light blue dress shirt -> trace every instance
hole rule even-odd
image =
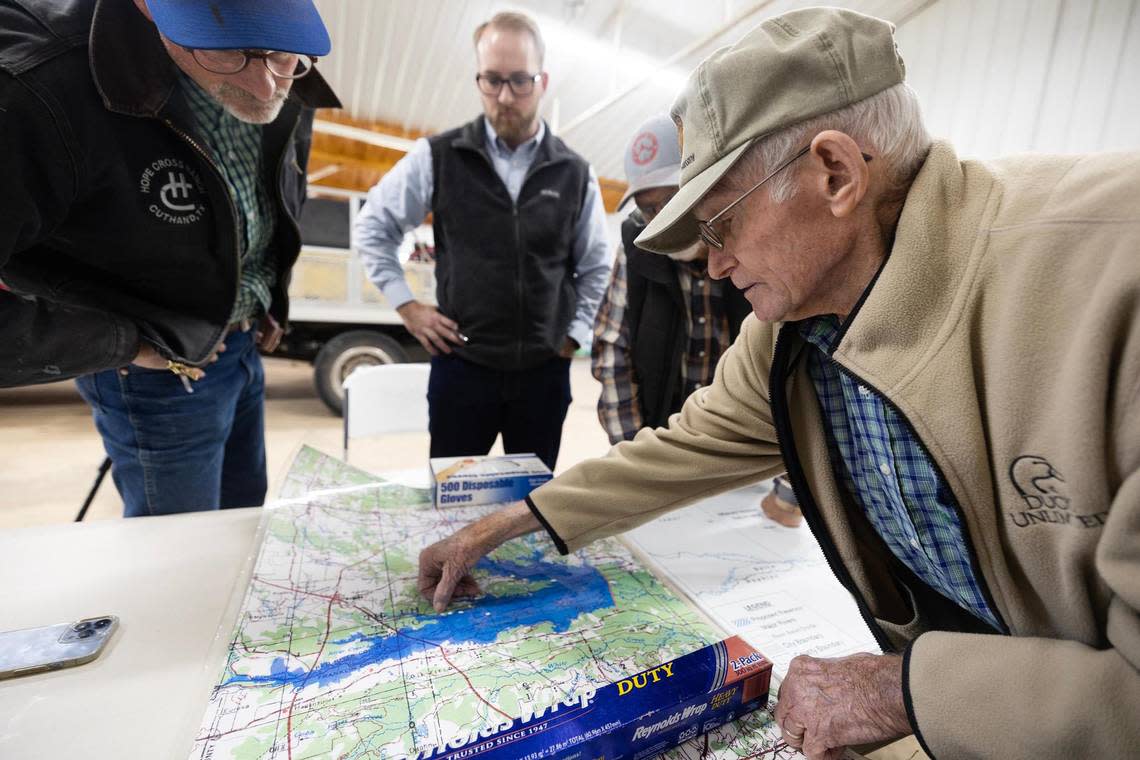
[[[365,203],[357,215],[353,230],[353,245],[358,251],[368,276],[395,308],[414,299],[397,256],[398,248],[407,232],[420,224],[431,209],[434,182],[430,146],[426,138],[415,141],[412,148],[369,192]],[[602,197],[596,176],[590,168],[590,186],[574,229],[572,248],[575,277],[573,282],[577,297],[575,312],[567,333],[581,346],[590,346],[594,317],[608,281],[611,264]],[[484,118],[487,150],[496,172],[506,187],[513,201],[517,201],[524,180],[546,131],[546,125],[541,121],[536,135],[513,150],[500,140],[489,121]]]

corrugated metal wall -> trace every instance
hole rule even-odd
[[[907,63],[909,84],[918,92],[930,131],[952,140],[961,155],[989,157],[1021,151],[1065,152],[1140,149],[1140,0],[939,0],[906,22],[897,33],[899,48]]]

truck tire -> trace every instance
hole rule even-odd
[[[321,347],[314,360],[314,373],[316,389],[322,401],[338,416],[343,413],[343,381],[357,367],[408,362],[408,356],[404,349],[392,338],[379,332],[367,330],[353,330],[336,335]]]

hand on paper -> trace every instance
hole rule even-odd
[[[811,760],[839,760],[847,746],[897,739],[911,733],[902,693],[902,657],[897,655],[855,654],[847,657],[826,659],[800,655],[792,660],[788,672],[781,685],[774,717],[788,745],[800,750]]]
[[[541,526],[524,502],[517,502],[466,526],[450,536],[425,548],[420,554],[418,586],[421,594],[431,601],[436,612],[444,611],[453,598],[477,596],[482,591],[470,571],[481,558],[506,540],[538,530]]]

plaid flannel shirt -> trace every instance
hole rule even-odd
[[[809,351],[809,371],[819,399],[833,468],[838,482],[862,509],[891,552],[926,584],[1000,631],[1001,626],[987,603],[973,571],[954,496],[919,443],[905,419],[873,391],[839,369],[830,356],[839,335],[839,320],[833,316],[822,316],[803,321],[799,333],[815,350]]]
[[[637,384],[634,379],[630,350],[630,330],[626,320],[628,300],[626,257],[623,246],[618,245],[610,282],[596,316],[592,349],[592,374],[602,385],[598,406],[599,420],[611,443],[632,439],[643,426]],[[723,296],[724,282],[709,279],[704,262],[691,262],[678,265],[678,279],[685,304],[688,341],[681,362],[681,379],[684,396],[712,381],[717,361],[731,343],[731,333]]]
[[[189,77],[183,75],[181,79],[185,96],[208,148],[224,178],[233,200],[237,223],[241,232],[240,281],[239,292],[229,319],[231,323],[253,318],[269,309],[272,299],[271,290],[277,279],[276,263],[268,249],[273,237],[276,220],[276,208],[262,179],[262,126],[240,121],[229,113]]]

